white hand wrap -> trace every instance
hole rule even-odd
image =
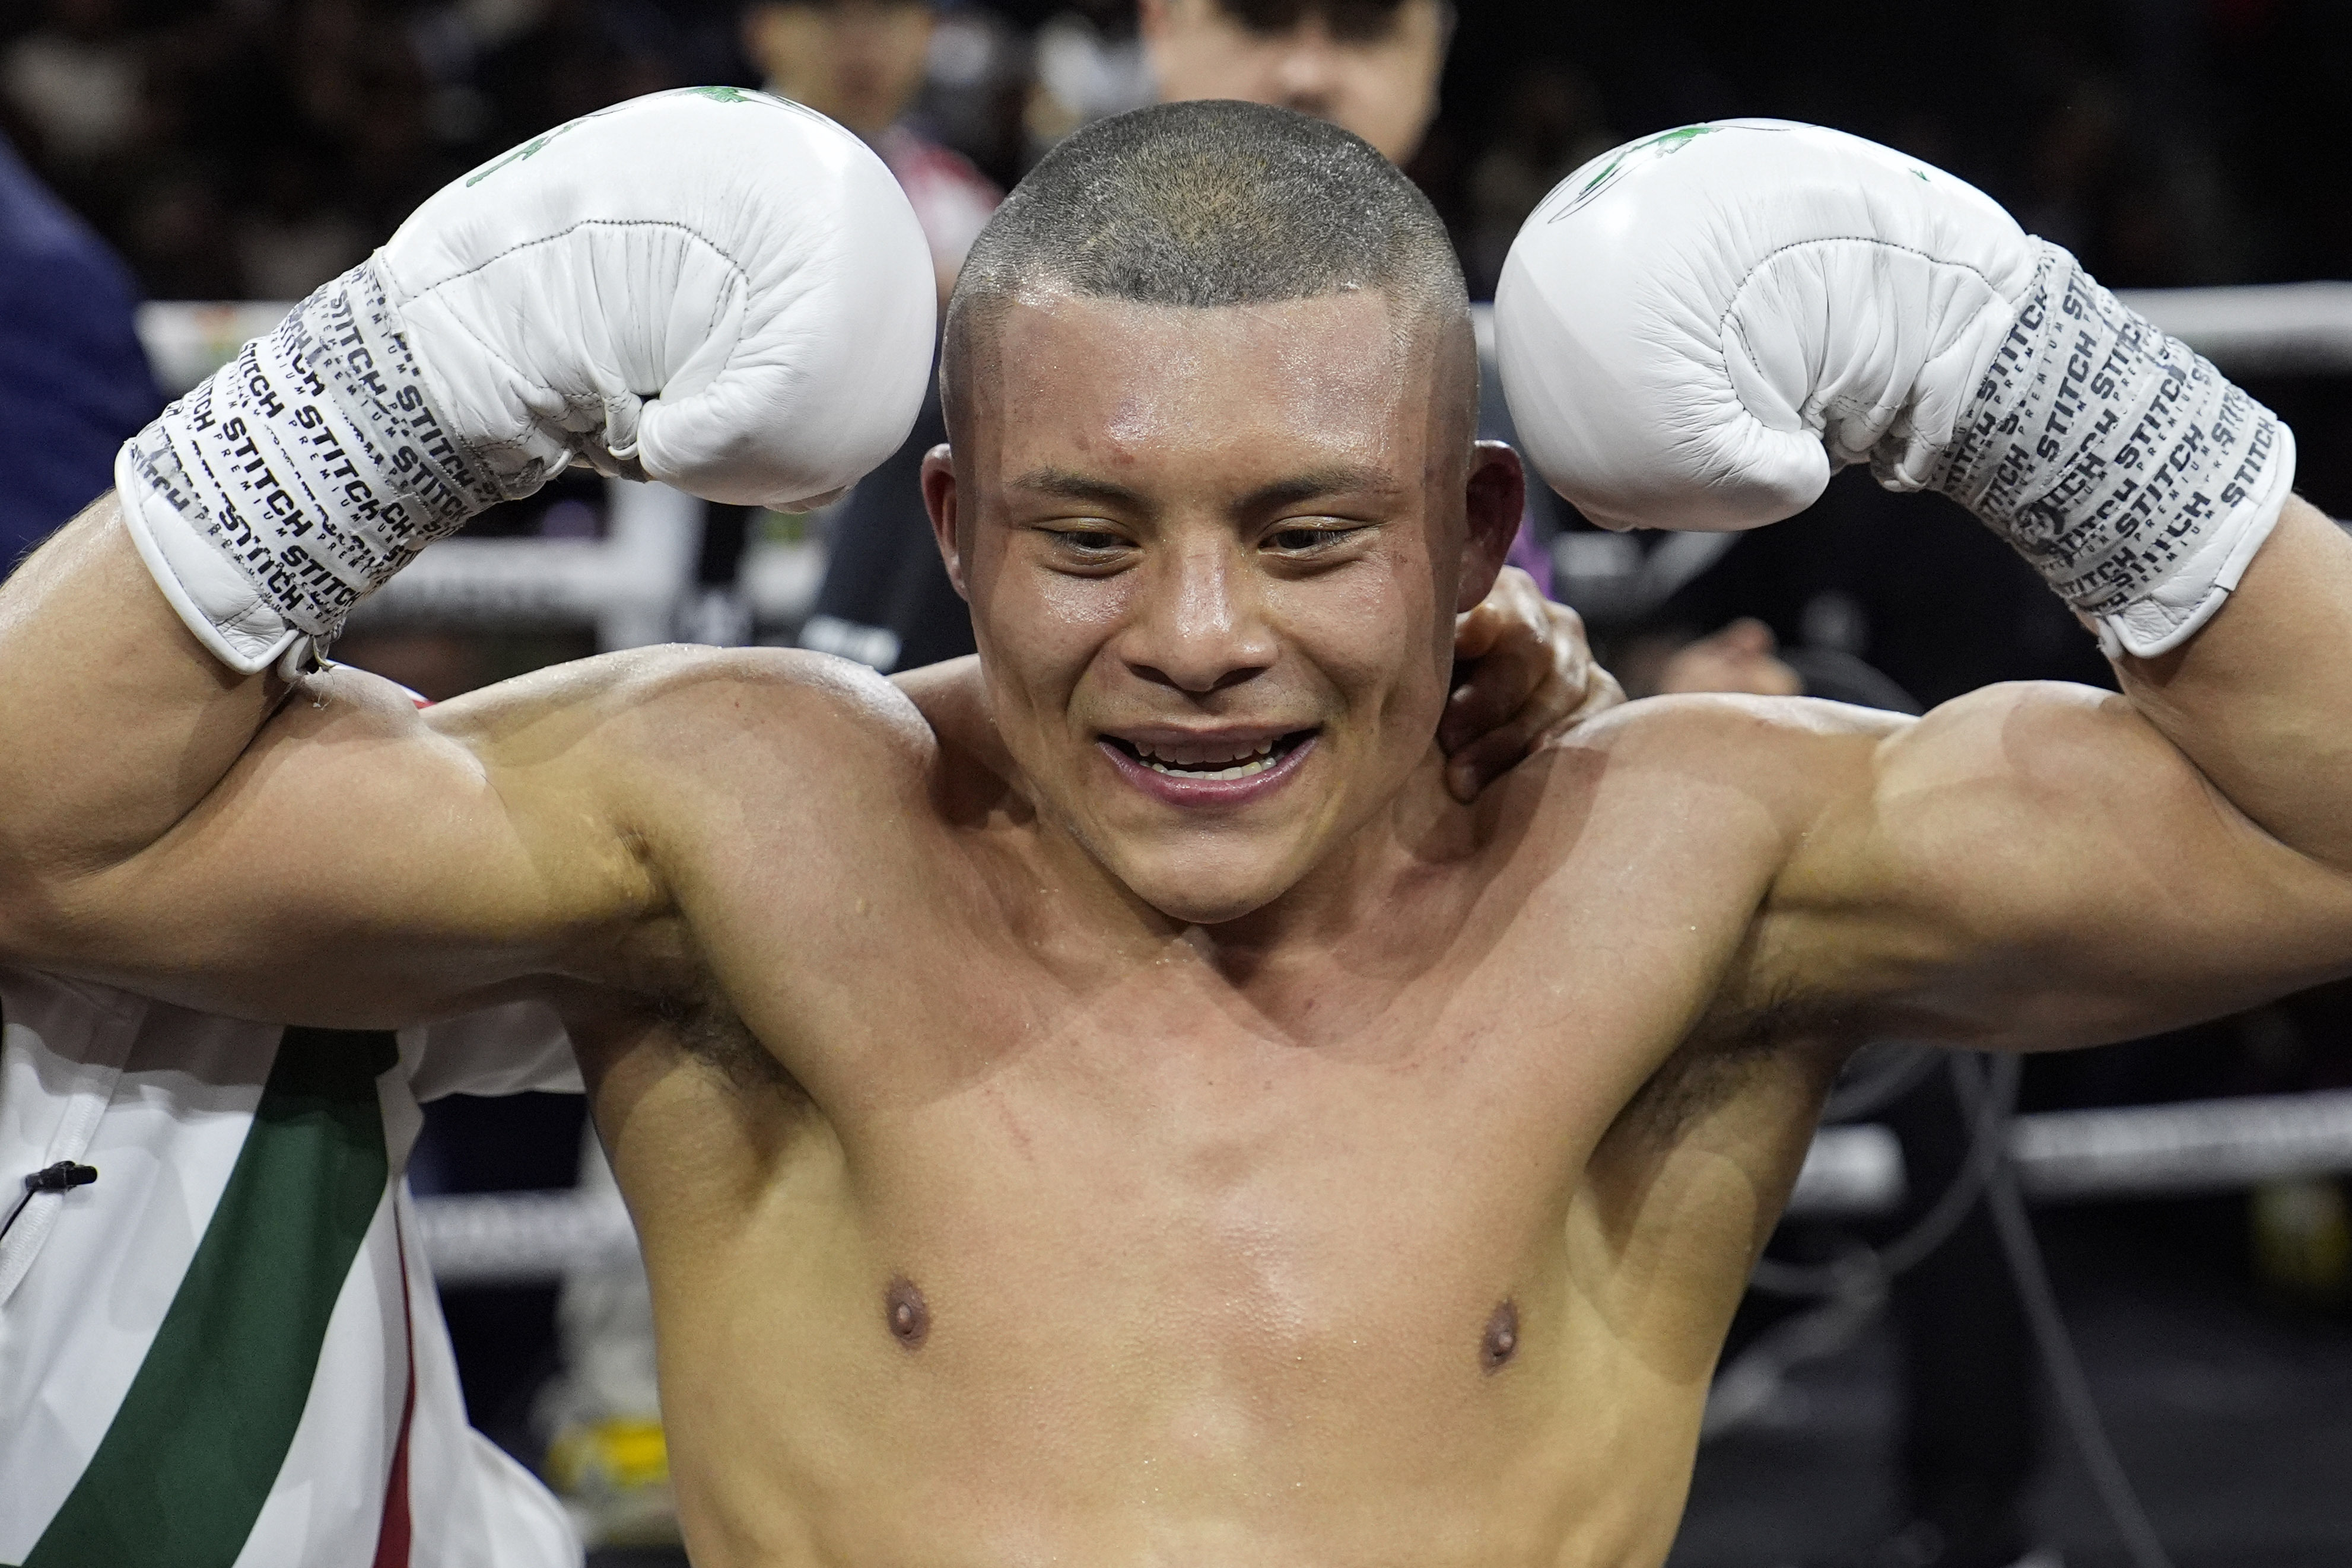
[[[535,490],[542,476],[535,465],[504,490],[455,438],[427,400],[421,372],[371,260],[313,292],[271,334],[247,344],[235,361],[173,405],[118,454],[116,481],[128,526],[145,562],[185,621],[218,658],[247,674],[264,668],[305,635],[322,645],[338,632],[348,612],[422,549],[499,500]]]
[[[2293,477],[2295,452],[2292,431],[2193,350],[2124,307],[2059,246],[2038,241],[2042,254],[2033,282],[1956,434],[1921,481],[1874,460],[1874,473],[1892,489],[1930,488],[1954,497],[2009,540],[2098,632],[2105,651],[2148,658],[2179,646],[2217,611],[2280,516]]]

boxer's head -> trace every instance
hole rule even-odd
[[[1251,104],[1190,102],[1106,120],[1066,142],[1024,182],[977,243],[950,305],[943,373],[952,450],[927,463],[924,486],[951,576],[969,601],[999,727],[1041,804],[1127,886],[1168,915],[1205,923],[1234,917],[1277,897],[1382,810],[1430,758],[1449,676],[1454,615],[1485,596],[1518,521],[1522,483],[1515,456],[1474,444],[1477,371],[1462,279],[1443,229],[1423,196],[1370,146],[1325,123]]]

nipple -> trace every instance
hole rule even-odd
[[[919,1289],[910,1281],[902,1276],[894,1279],[887,1288],[885,1298],[886,1322],[893,1336],[908,1351],[919,1349],[927,1338],[930,1322],[928,1305]]]
[[[1513,1358],[1518,1344],[1518,1319],[1515,1302],[1507,1299],[1497,1306],[1486,1327],[1481,1351],[1481,1365],[1487,1374],[1494,1374]]]

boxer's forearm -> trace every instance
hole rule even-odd
[[[2126,695],[2235,808],[2286,846],[2326,865],[2352,874],[2352,542],[2315,508],[2294,498],[2222,610],[2183,649],[2153,660],[2121,659],[2116,664]]]
[[[47,883],[117,863],[158,841],[219,782],[263,725],[284,687],[269,676],[242,676],[220,663],[190,633],[142,563],[110,494],[53,538],[0,587],[0,904],[20,907]]]

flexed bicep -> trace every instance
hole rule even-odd
[[[1829,791],[1769,897],[1758,937],[1759,981],[1836,999],[1852,1009],[1855,1033],[1948,1039],[1997,1048],[2064,1047],[2133,1037],[2212,1016],[2352,970],[2352,880],[2283,844],[2239,810],[2126,698],[2071,685],[2018,684],[1974,692],[1878,740],[1864,765]]]
[[[1517,238],[1497,288],[1496,331],[1503,381],[1537,468],[1588,517],[1610,526],[1744,530],[1795,515],[1845,465],[1864,463],[1889,489],[1944,495],[2011,544],[2102,642],[2126,696],[2022,686],[1979,693],[1865,748],[1838,738],[1785,747],[1790,860],[1768,902],[1736,997],[1749,1009],[1788,995],[1846,1009],[1848,1031],[1931,1033],[2010,1045],[2084,1043],[2183,1022],[2352,968],[2352,544],[2292,495],[2297,444],[2279,418],[1969,185],[1906,154],[1817,126],[1738,120],[1682,128],[1626,145],[1561,186]]]
[[[606,789],[617,771],[594,702],[559,703],[602,674],[593,664],[420,714],[400,687],[340,666],[294,689],[215,787],[149,846],[23,891],[5,924],[12,960],[97,977],[216,1010],[337,1024],[393,1024],[445,1011],[533,975],[563,971],[572,952],[638,917],[656,897]]]

